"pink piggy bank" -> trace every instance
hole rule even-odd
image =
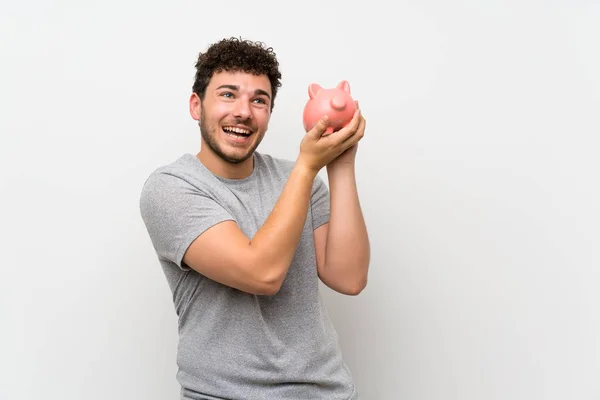
[[[351,121],[356,109],[356,105],[350,94],[350,90],[349,83],[343,79],[336,88],[324,89],[319,85],[315,83],[310,84],[308,89],[309,99],[304,109],[303,116],[303,121],[304,127],[307,132],[314,127],[323,116],[327,115],[329,118],[329,123],[325,134],[330,134],[344,127]]]

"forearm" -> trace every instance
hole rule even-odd
[[[286,184],[278,200],[268,218],[252,239],[250,243],[251,253],[254,260],[252,264],[259,267],[259,273],[264,281],[275,284],[280,284],[286,275],[300,239],[306,220],[314,180],[317,173],[305,167],[301,164],[297,163],[294,167]]]
[[[339,285],[346,286],[350,292],[360,291],[366,285],[367,275],[370,258],[370,247],[367,230],[359,200],[353,163],[346,165],[339,165],[334,168],[328,168],[331,206],[331,212],[327,236],[324,269],[330,280],[335,279]]]

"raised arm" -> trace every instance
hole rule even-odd
[[[231,221],[222,222],[208,229],[193,242],[185,253],[183,260],[186,265],[211,279],[224,284],[253,294],[270,295],[278,292],[284,280],[299,242],[308,211],[313,182],[319,170],[346,150],[356,144],[363,137],[356,134],[358,122],[332,135],[322,136],[328,123],[324,120],[307,133],[301,144],[298,158],[290,176],[274,208],[264,224],[251,240],[241,231],[235,222]]]
[[[370,245],[367,229],[360,205],[358,194],[355,171],[355,159],[358,145],[355,145],[327,165],[327,169],[330,191],[331,210],[329,223],[321,226],[315,230],[314,235],[319,278],[328,286],[339,293],[351,295],[358,295],[367,285],[370,257]],[[361,115],[357,136],[363,136],[367,122]]]
[[[246,292],[263,295],[272,295],[278,291],[284,279],[300,238],[305,221],[313,182],[316,175],[313,170],[298,162],[293,169],[281,195],[267,220],[251,240],[243,233],[234,221],[225,221],[208,229],[193,242],[185,253],[183,260],[186,265],[211,279]]]

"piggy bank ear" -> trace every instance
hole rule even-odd
[[[348,81],[344,80],[338,84],[337,89],[340,89],[345,91],[349,93],[350,93],[350,87]]]
[[[315,83],[309,85],[308,92],[309,96],[311,99],[315,97],[319,92],[323,90],[323,88],[319,85]]]

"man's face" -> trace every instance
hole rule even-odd
[[[267,129],[270,118],[271,92],[271,86],[268,77],[264,75],[259,76],[242,72],[220,72],[213,75],[207,88],[204,100],[201,104],[195,118],[199,115],[201,134],[204,141],[215,154],[224,160],[231,163],[240,163],[250,158],[262,140]]]

